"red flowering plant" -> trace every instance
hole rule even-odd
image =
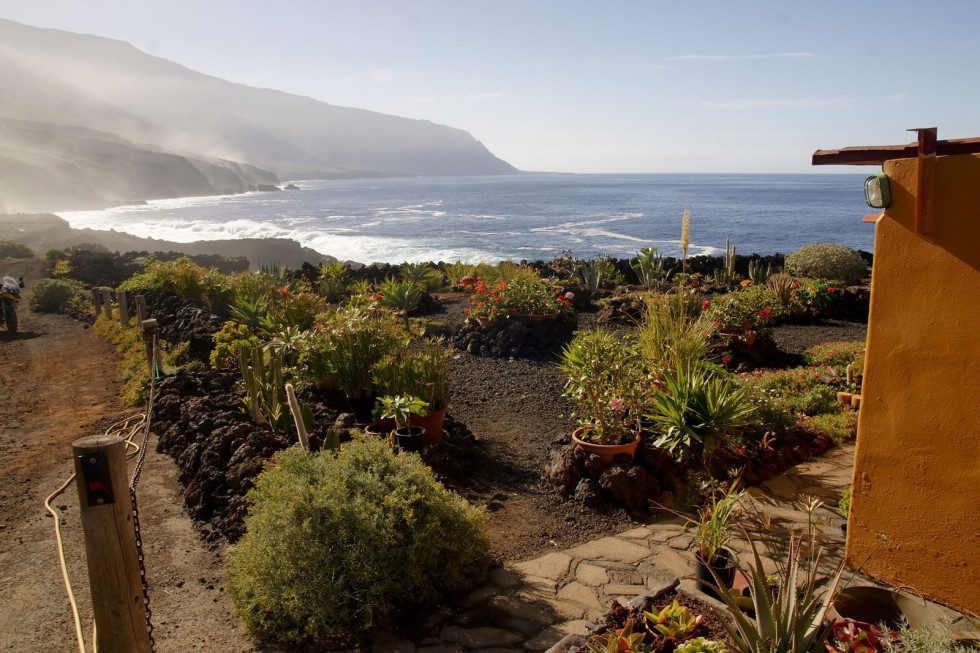
[[[525,272],[506,279],[502,278],[491,284],[486,283],[481,276],[476,280],[470,306],[467,311],[471,317],[498,319],[514,315],[545,315],[574,316],[571,293],[564,293],[560,282],[554,279],[546,279],[533,272]]]
[[[786,314],[789,309],[781,304],[771,290],[763,286],[753,286],[729,294],[713,301],[703,309],[713,324],[717,335],[750,347],[759,334],[768,334],[773,320]]]
[[[832,285],[826,280],[819,279],[811,282],[808,286],[796,288],[793,295],[795,300],[805,308],[820,311],[825,309],[829,309],[833,306],[835,299],[839,297],[839,293],[840,289]]]

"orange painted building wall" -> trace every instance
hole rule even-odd
[[[924,235],[916,234],[917,160],[886,161],[883,169],[890,178],[893,202],[877,222],[868,338],[854,470],[852,507],[848,526],[847,558],[854,567],[871,555],[862,571],[894,586],[910,586],[930,598],[954,608],[980,614],[980,156],[938,157],[936,170],[934,231]],[[882,535],[887,541],[873,553]]]

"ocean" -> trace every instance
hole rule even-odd
[[[589,259],[604,255],[631,258],[640,248],[657,247],[665,256],[679,256],[682,215],[686,205],[690,212],[690,255],[723,253],[728,238],[741,254],[789,253],[808,243],[834,241],[871,252],[873,245],[874,225],[861,223],[862,216],[870,210],[864,202],[863,175],[845,174],[524,174],[511,176],[293,181],[301,190],[151,201],[145,205],[116,207],[108,210],[59,213],[75,228],[112,229],[140,236],[182,242],[205,240],[265,237],[291,238],[322,253],[357,262],[547,260],[569,250],[576,258]]]

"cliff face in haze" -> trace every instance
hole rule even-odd
[[[56,210],[97,207],[121,201],[242,191],[288,178],[510,174],[518,171],[492,154],[467,132],[428,122],[333,105],[277,91],[249,87],[197,73],[172,62],[148,55],[121,41],[31,27],[0,19],[0,194],[0,212]]]

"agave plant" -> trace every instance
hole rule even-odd
[[[256,296],[251,298],[239,298],[235,302],[229,309],[230,316],[233,320],[246,326],[251,330],[255,330],[261,325],[262,321],[268,314],[270,307],[268,299],[262,296]]]
[[[680,640],[691,636],[703,620],[703,615],[693,615],[686,606],[682,607],[676,599],[672,603],[658,610],[655,606],[652,611],[644,612],[649,629],[669,639]]]
[[[739,607],[735,596],[725,592],[720,593],[727,607],[731,623],[716,609],[716,614],[732,641],[732,649],[738,653],[814,653],[824,650],[832,627],[826,617],[843,572],[844,561],[838,565],[828,585],[820,594],[816,589],[821,551],[816,554],[815,564],[807,566],[803,560],[803,536],[792,535],[789,541],[785,569],[775,592],[770,588],[765,568],[754,541],[746,534],[751,545],[754,561],[751,567],[743,571],[750,580],[749,586],[755,619],[748,618]]]
[[[422,296],[422,292],[415,282],[406,280],[402,281],[387,278],[380,291],[382,305],[400,311],[403,317],[406,329],[409,329],[408,314],[419,306]]]

